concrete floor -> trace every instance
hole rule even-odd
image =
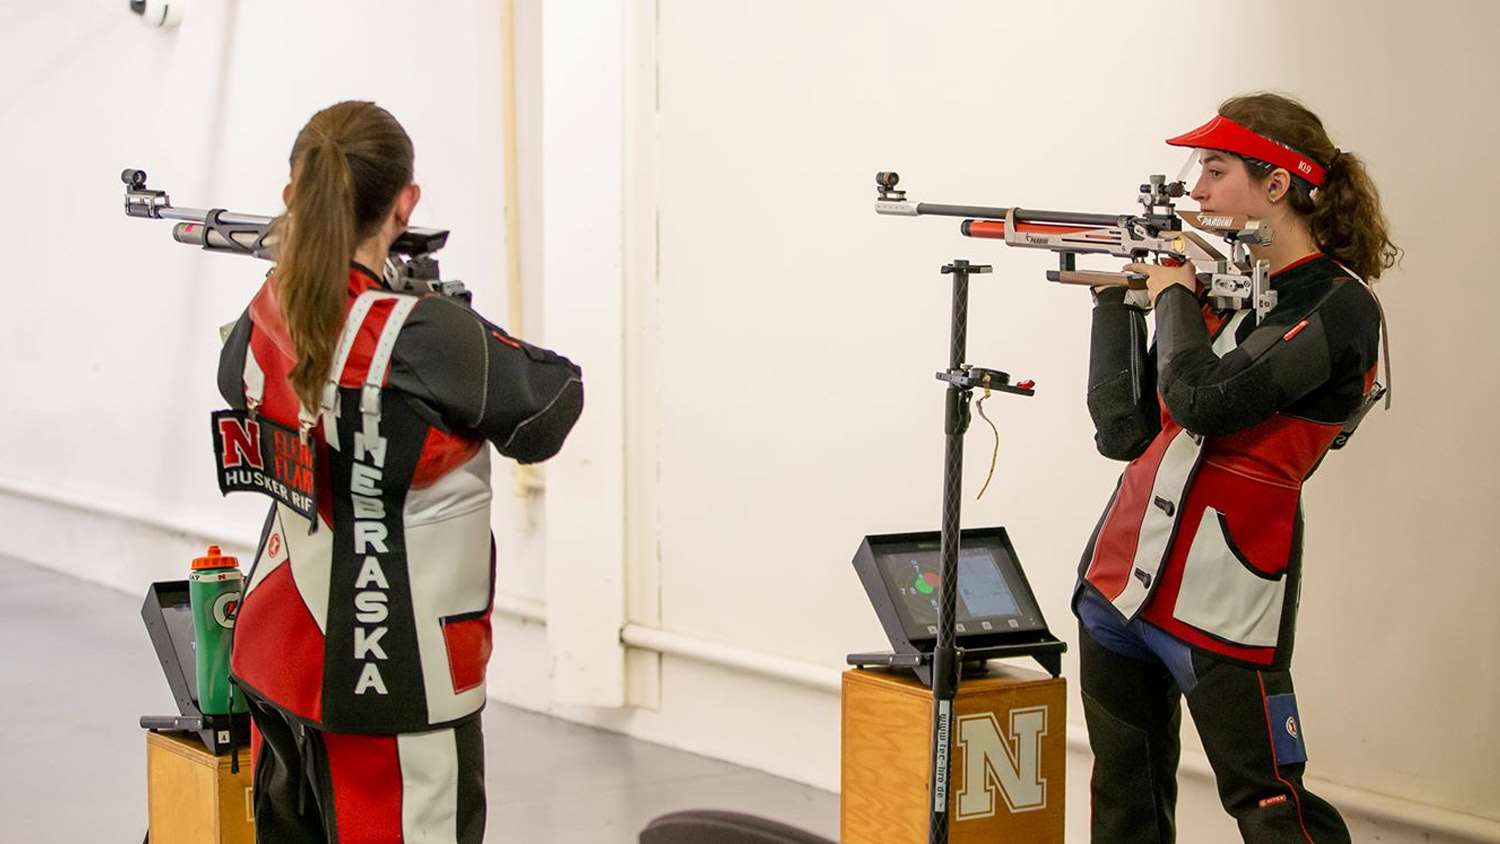
[[[144,739],[137,720],[141,714],[169,714],[176,711],[139,615],[141,599],[0,556],[0,698],[5,718],[0,730],[0,843],[139,842],[146,824]],[[486,842],[626,844],[655,816],[687,808],[721,808],[762,815],[836,839],[838,831],[838,795],[748,769],[491,702],[484,714],[489,810]],[[1184,842],[1230,842],[1239,837],[1207,781],[1183,776],[1178,811],[1179,839]],[[1087,841],[1089,758],[1070,753],[1066,790],[1068,842]],[[1349,817],[1355,841],[1454,843],[1460,839]]]

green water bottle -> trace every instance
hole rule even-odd
[[[234,713],[247,712],[243,695],[231,695],[229,680],[230,653],[233,628],[242,590],[242,577],[236,557],[223,555],[218,545],[208,547],[207,555],[194,559],[189,580],[191,609],[194,620],[196,672],[199,707],[204,714],[222,715],[231,713],[231,699]]]

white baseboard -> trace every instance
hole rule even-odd
[[[139,505],[96,501],[72,491],[43,488],[0,477],[0,553],[139,596],[151,581],[186,578],[192,559],[202,555],[209,544],[219,544],[226,552],[239,556],[246,567],[258,541],[259,521],[252,515],[235,524],[216,523],[212,517],[196,513],[176,517],[155,515]]]

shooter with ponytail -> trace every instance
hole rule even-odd
[[[523,463],[545,461],[559,450],[583,408],[581,370],[564,357],[513,337],[454,298],[392,290],[383,276],[393,242],[405,232],[421,192],[413,180],[413,144],[392,114],[370,102],[341,102],[313,114],[292,145],[285,211],[273,224],[276,265],[229,335],[220,358],[218,385],[230,408],[215,415],[215,426],[238,426],[236,446],[220,449],[219,470],[252,477],[245,485],[274,499],[235,620],[231,672],[256,724],[254,811],[257,841],[281,844],[434,840],[482,844],[486,814],[481,720],[492,643],[490,621],[497,563],[490,528],[490,448]]]
[[[277,236],[276,298],[298,356],[289,378],[304,407],[315,408],[332,359],[347,302],[347,276],[358,245],[373,255],[383,255],[395,235],[379,244],[380,230],[400,192],[413,184],[413,147],[405,131],[386,110],[368,102],[344,101],[316,113],[298,134],[290,155],[291,181],[283,193],[288,209],[276,222]],[[365,263],[366,268],[378,271],[382,266]]]
[[[1317,187],[1302,178],[1292,179],[1287,197],[1291,209],[1306,220],[1314,240],[1324,253],[1338,260],[1370,283],[1398,262],[1402,251],[1392,242],[1376,188],[1361,157],[1335,147],[1318,116],[1294,99],[1274,94],[1262,93],[1231,98],[1220,105],[1218,114],[1287,147],[1304,152],[1322,164],[1326,172],[1324,183]],[[1262,184],[1275,169],[1273,164],[1245,157],[1252,179]]]
[[[1091,782],[1092,840],[1112,844],[1150,844],[1173,841],[1181,701],[1186,699],[1217,780],[1221,801],[1247,842],[1349,842],[1349,831],[1336,809],[1304,787],[1307,747],[1290,674],[1300,593],[1303,533],[1302,486],[1333,448],[1341,447],[1382,390],[1375,380],[1383,318],[1370,284],[1400,260],[1374,185],[1359,157],[1336,148],[1316,114],[1289,97],[1261,93],[1227,99],[1210,122],[1167,143],[1197,149],[1202,168],[1190,194],[1204,214],[1257,219],[1272,237],[1248,247],[1268,275],[1269,294],[1252,309],[1218,311],[1189,266],[1128,265],[1147,276],[1147,296],[1128,299],[1122,287],[1098,292],[1092,323],[1088,404],[1101,454],[1128,463],[1081,560],[1072,606],[1079,619],[1080,683],[1094,764]],[[1323,582],[1360,577],[1353,564],[1333,556],[1315,561],[1331,567]],[[1154,342],[1147,344],[1147,318],[1155,322]]]

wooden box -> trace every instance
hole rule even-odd
[[[250,753],[247,747],[239,748],[239,772],[230,774],[231,761],[228,755],[214,757],[195,736],[147,732],[149,843],[154,844],[255,844],[255,828],[253,820]]]
[[[963,678],[955,701],[950,757],[950,841],[956,844],[1003,841],[1018,844],[1058,844],[1063,841],[1066,749],[1066,681],[1038,672],[992,664],[988,675]],[[843,675],[842,693],[841,836],[843,844],[924,844],[928,841],[932,692],[910,674],[879,669],[851,669]]]

